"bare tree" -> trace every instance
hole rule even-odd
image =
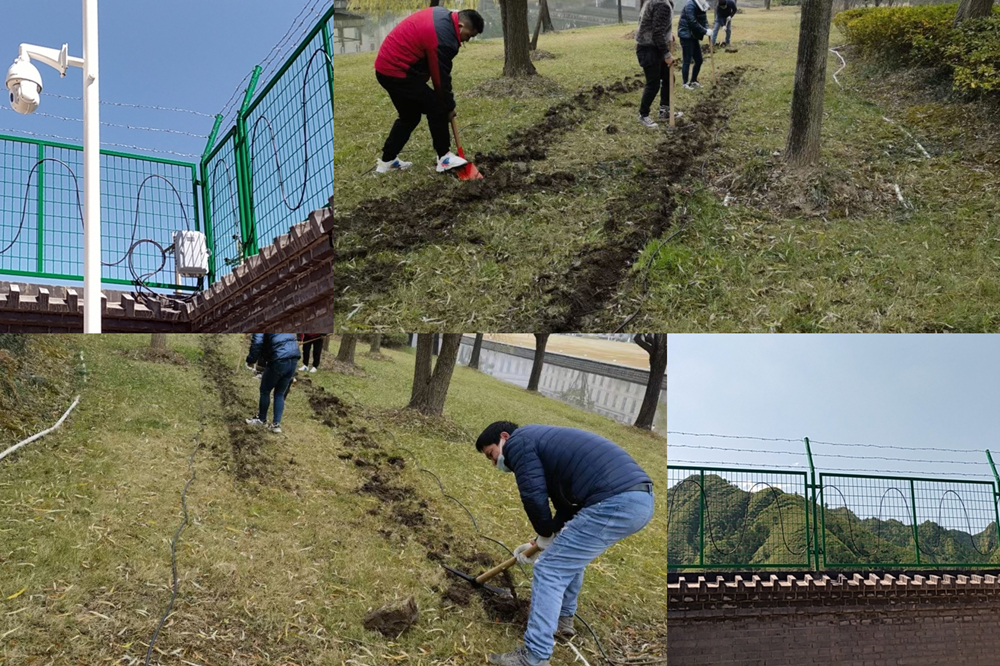
[[[501,11],[501,17],[504,40],[504,60],[503,77],[513,77],[531,76],[537,74],[530,57],[530,47],[528,21],[527,0],[499,0]]]
[[[534,334],[536,341],[533,364],[528,383],[527,390],[532,391],[537,391],[544,363],[544,354],[549,334]]]
[[[623,22],[622,0],[618,0],[617,3],[618,17],[618,21],[621,25],[624,21]]]
[[[426,415],[437,416],[442,414],[445,401],[461,343],[462,334],[443,334],[441,349],[432,372],[430,367],[431,360],[428,347],[430,343],[424,341],[431,336],[423,334],[418,336],[417,359],[414,375],[414,382],[408,407]]]
[[[993,0],[961,0],[958,9],[954,23],[956,27],[964,20],[978,18],[984,18],[990,16],[992,12]]]
[[[542,18],[542,28],[543,32],[555,32],[555,30],[551,17],[548,4],[548,0],[539,0],[539,13]]]
[[[479,369],[480,356],[484,334],[480,333],[481,334],[476,334],[470,361],[468,366],[473,369]]]
[[[433,336],[432,355],[438,355],[441,343],[440,342],[440,334],[434,332]]]
[[[637,334],[633,341],[650,355],[650,374],[641,408],[634,424],[637,428],[651,429],[659,400],[663,379],[667,364],[667,334]]]
[[[770,10],[771,6],[771,0],[765,0],[765,8],[766,10]]]
[[[358,336],[355,334],[342,334],[341,341],[336,360],[349,365],[355,365],[355,353]]]
[[[151,336],[151,348],[158,350],[163,350],[167,349],[167,334],[163,333],[152,333]]]
[[[382,336],[381,334],[372,334],[371,339],[370,354],[376,354],[380,352]]]
[[[803,0],[802,7],[796,71],[793,92],[791,114],[791,125],[788,137],[785,158],[791,166],[803,166],[815,163],[819,158],[826,66],[828,55],[829,34],[833,0]]]

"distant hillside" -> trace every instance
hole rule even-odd
[[[747,563],[751,565],[805,565],[807,560],[806,527],[806,509],[813,507],[802,497],[762,483],[744,490],[715,474],[705,474],[705,564]],[[861,518],[845,507],[827,509],[825,520],[826,562],[848,565],[860,563],[898,564],[914,562],[913,527],[894,519]],[[975,534],[944,528],[930,520],[918,525],[921,564],[1000,563],[996,523],[990,523],[982,532]],[[697,564],[700,547],[699,527],[701,518],[699,476],[692,475],[667,490],[668,522],[668,561],[670,565]],[[822,520],[822,512],[817,509],[816,516]]]

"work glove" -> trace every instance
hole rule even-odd
[[[537,536],[535,540],[522,545],[515,549],[514,553],[517,560],[521,565],[530,564],[534,564],[541,552],[550,546],[554,539],[555,535],[548,537]],[[532,545],[537,545],[540,550],[530,557],[525,556],[524,552],[528,550]]]
[[[256,372],[256,371],[255,367],[254,367],[249,364],[245,364],[246,369],[251,372]]]

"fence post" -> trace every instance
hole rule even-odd
[[[334,91],[334,71],[332,63],[332,59],[333,55],[332,51],[329,27],[329,21],[324,22],[322,33],[324,49],[327,56],[326,61],[326,66],[328,77],[329,90],[331,103],[331,112],[333,115]]]
[[[986,450],[987,457],[997,485],[994,488],[994,502],[996,534],[998,543],[1000,547],[1000,508],[998,508],[998,500],[1000,500],[1000,475],[998,475],[997,469],[992,458],[990,451]]]
[[[813,540],[815,548],[815,571],[820,571],[820,554],[817,525],[817,489],[815,472],[809,439],[810,438],[806,437],[804,439],[810,471],[812,492],[813,512]]]
[[[704,543],[705,523],[704,519],[705,515],[705,502],[704,471],[703,468],[700,472],[700,529],[699,566],[704,566]]]
[[[914,480],[912,478],[909,480],[913,521],[913,535],[915,544],[916,558],[916,564],[920,566],[920,557],[918,536],[917,523],[917,514],[915,502]]]
[[[209,249],[209,268],[208,285],[214,284],[215,279],[215,262],[216,250],[213,226],[211,216],[211,193],[206,173],[207,159],[212,150],[223,119],[222,114],[216,114],[213,128],[210,134],[200,162],[201,186],[202,195],[201,199],[205,224],[206,243]]]
[[[240,110],[236,122],[237,131],[235,147],[237,174],[237,182],[241,215],[241,232],[244,252],[244,256],[258,254],[252,196],[252,175],[250,171],[249,145],[246,124],[246,114],[262,70],[261,66],[257,65],[254,69]]]
[[[45,156],[44,149],[44,145],[39,142],[37,154],[38,163],[36,184],[37,200],[37,253],[36,251],[37,263],[36,269],[39,274],[44,273],[44,161]]]

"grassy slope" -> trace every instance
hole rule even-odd
[[[687,230],[660,249],[649,270],[634,269],[595,330],[616,326],[643,301],[643,314],[632,323],[635,329],[668,328],[672,331],[981,331],[994,329],[1000,316],[1000,283],[995,272],[998,244],[992,194],[998,186],[996,121],[970,105],[941,102],[930,95],[901,95],[908,86],[925,89],[926,84],[862,67],[851,53],[839,89],[830,76],[841,64],[830,55],[824,122],[822,167],[805,176],[789,177],[772,153],[785,149],[798,34],[798,8],[778,7],[771,10],[746,9],[733,28],[737,53],[718,56],[719,71],[744,64],[753,68],[730,101],[730,118],[709,158],[691,173],[676,220]],[[540,169],[599,175],[599,185],[581,183],[558,195],[513,196],[478,215],[469,228],[485,242],[420,248],[405,256],[406,284],[365,303],[351,323],[399,326],[423,316],[447,322],[468,321],[500,323],[512,302],[524,313],[544,305],[531,280],[541,268],[564,266],[586,241],[602,237],[606,200],[629,196],[632,157],[649,150],[649,138],[632,120],[638,93],[604,105],[579,128],[560,140]],[[421,168],[399,178],[380,180],[357,175],[369,167],[393,114],[387,100],[370,81],[371,55],[337,61],[337,206],[344,209],[378,192],[396,192],[434,177]],[[500,147],[508,131],[533,123],[550,100],[491,100],[461,96],[498,71],[499,43],[474,44],[456,66],[461,122],[479,124],[466,132],[468,144],[476,150]],[[542,47],[561,57],[537,63],[540,72],[569,90],[636,72],[632,43],[622,39],[623,27],[613,26],[544,37]],[[419,166],[431,159],[425,128],[419,128],[408,154]],[[925,160],[913,141],[883,115],[903,124],[934,156]],[[679,90],[678,108],[689,108],[695,96]],[[636,265],[642,268],[660,242],[651,242]],[[602,129],[613,122],[622,132],[609,136]],[[898,202],[892,185],[899,185],[907,204]],[[834,28],[831,47],[843,39]],[[711,80],[707,61],[701,81]]]
[[[190,520],[177,551],[181,590],[172,615],[157,642],[164,664],[338,664],[352,658],[356,663],[479,664],[485,651],[513,646],[519,633],[513,626],[490,623],[478,602],[464,608],[441,601],[444,573],[415,539],[420,532],[401,530],[385,515],[371,515],[380,502],[356,491],[365,477],[351,460],[342,460],[345,433],[313,418],[307,386],[294,387],[287,407],[284,436],[267,439],[258,456],[268,462],[267,482],[237,481],[232,473],[231,436],[244,431],[233,419],[252,410],[257,384],[248,374],[236,374],[245,343],[238,335],[217,339],[238,393],[236,404],[221,407],[215,385],[202,377],[198,336],[171,337],[170,346],[188,359],[187,365],[155,364],[122,355],[148,345],[148,336],[106,336],[83,340],[91,375],[78,411],[60,432],[0,465],[0,529],[4,537],[0,567],[0,664],[99,664],[144,657],[148,641],[169,599],[169,541],[180,521],[179,494],[188,476],[187,465],[202,412],[205,424],[194,465],[198,475],[187,494]],[[362,360],[367,378],[318,373],[312,381],[364,406],[374,438],[388,448],[394,436],[443,479],[448,492],[466,502],[484,532],[513,546],[531,535],[511,478],[489,468],[464,435],[497,418],[573,424],[603,432],[625,445],[662,485],[666,483],[664,441],[464,369],[456,369],[445,419],[428,422],[381,413],[406,403],[413,355],[389,351],[389,361]],[[645,531],[608,552],[589,569],[580,611],[606,639],[649,640],[658,636],[665,590],[665,505],[660,499],[659,514]],[[462,509],[443,498],[434,481],[408,463],[399,475],[426,502],[431,532],[450,527],[457,542],[474,540],[472,526]],[[360,620],[369,609],[413,595],[421,606],[421,621],[396,643],[362,629]],[[499,560],[504,552],[480,539],[474,545]],[[556,664],[571,663],[565,653],[557,655]],[[365,422],[360,406],[354,408],[357,422]]]

